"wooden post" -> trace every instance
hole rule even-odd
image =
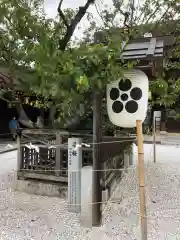
[[[20,172],[23,168],[24,167],[23,164],[24,158],[23,160],[24,154],[24,148],[21,147],[21,130],[18,130],[17,133],[17,179],[21,179],[24,180],[24,176],[19,174],[21,173]]]
[[[102,199],[101,188],[100,182],[101,174],[99,170],[101,170],[101,162],[100,149],[100,145],[102,134],[102,126],[101,122],[102,112],[102,97],[100,93],[96,92],[94,93],[93,112],[93,187],[92,200],[93,198],[92,213],[92,217],[93,217],[92,221],[92,225],[95,226],[99,226],[101,223],[101,203],[100,203]]]
[[[60,176],[61,174],[61,151],[60,145],[62,144],[62,138],[59,132],[57,132],[56,135],[56,157],[55,170],[55,174],[56,176]]]
[[[21,148],[21,140],[19,135],[17,135],[17,172],[21,170],[22,164],[22,160],[21,157],[22,159]]]
[[[129,161],[129,157],[128,153],[124,152],[124,167],[125,173],[128,173]]]
[[[45,124],[44,119],[45,121],[44,116],[44,109],[42,107],[40,110],[40,115],[43,127],[44,127],[44,122]]]
[[[56,111],[56,107],[54,104],[50,106],[49,112],[48,123],[49,127],[55,128],[54,127],[54,118]]]
[[[130,153],[129,158],[129,165],[133,165],[133,143],[130,148],[130,152],[129,155]]]
[[[145,181],[144,162],[144,156],[143,141],[142,126],[142,122],[141,120],[137,120],[136,125],[137,123],[137,132],[138,150],[138,162],[139,178],[140,196],[140,210],[141,228],[141,240],[147,240],[147,217],[146,208],[145,189]]]
[[[154,163],[156,163],[156,120],[155,113],[154,111],[153,122],[153,149]]]

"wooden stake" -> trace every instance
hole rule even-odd
[[[154,159],[154,163],[156,163],[156,118],[154,114],[153,119],[153,147],[154,153],[153,151]]]
[[[136,122],[137,128],[137,132],[138,150],[138,162],[139,178],[140,196],[140,210],[141,228],[141,240],[147,240],[147,217],[146,208],[145,189],[145,182],[144,163],[144,154],[143,141],[142,126],[142,122],[141,120],[137,120]]]
[[[21,164],[22,166],[21,162],[22,164],[21,153],[21,140],[19,135],[17,135],[17,172],[21,170]]]

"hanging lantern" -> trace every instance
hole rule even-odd
[[[107,109],[110,121],[115,125],[120,127],[131,128],[136,127],[136,120],[140,120],[144,121],[146,116],[148,103],[148,78],[145,73],[137,69],[133,69],[125,72],[125,80],[118,80],[107,85]]]

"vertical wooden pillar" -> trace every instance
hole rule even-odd
[[[140,197],[140,211],[141,229],[141,240],[147,240],[147,216],[146,207],[145,188],[145,181],[144,162],[144,154],[143,141],[142,126],[142,122],[141,120],[137,120],[137,132],[138,150],[138,161],[139,179]]]
[[[163,78],[163,57],[162,57],[160,58],[159,58],[153,61],[152,74],[152,76],[156,77],[154,78],[161,77]],[[160,131],[164,131],[162,132],[166,131],[166,121],[165,110],[165,106],[163,107],[161,106],[162,111],[161,114],[160,129]],[[155,99],[157,96],[156,94],[156,96]]]
[[[22,161],[23,161],[22,157],[22,153],[21,149],[22,151],[21,146],[21,139],[19,135],[17,135],[17,172],[21,170],[22,166]]]
[[[44,147],[40,147],[39,150],[39,155],[40,163],[43,164],[48,165],[49,163],[48,155],[49,151],[49,149]],[[31,150],[31,159],[32,159],[33,153]],[[30,161],[32,162],[33,160]]]
[[[52,127],[53,128],[54,123],[54,119],[56,111],[56,106],[54,105],[52,105],[49,110],[49,114],[48,123],[49,127]]]
[[[42,107],[40,110],[40,116],[42,121],[43,127],[44,125],[44,109]]]
[[[102,200],[101,187],[100,183],[101,173],[99,170],[101,170],[101,162],[100,147],[100,143],[102,139],[102,123],[101,125],[102,119],[102,97],[100,93],[96,92],[94,93],[93,106],[93,195],[92,197],[93,201],[92,212],[93,210],[92,218],[93,216],[92,225],[95,226],[99,226],[101,223],[101,204]]]
[[[133,145],[132,143],[130,147],[129,160],[129,164],[130,166],[133,165],[133,153],[134,155],[133,149]]]
[[[154,113],[153,120],[153,149],[154,163],[156,163],[156,117]]]
[[[62,144],[62,138],[59,132],[56,132],[56,157],[55,168],[55,172],[56,176],[60,176],[61,174],[61,149],[60,145]]]
[[[22,169],[23,167],[24,169],[24,150],[21,145],[21,133],[17,134],[17,179],[24,179],[24,178],[22,175],[21,177],[19,173]]]
[[[129,154],[125,152],[124,153],[124,157],[123,155],[124,159],[124,167],[125,173],[128,173],[129,161]]]
[[[167,122],[166,110],[164,106],[161,111],[161,120],[160,127],[160,131],[165,132],[166,132],[166,120]]]

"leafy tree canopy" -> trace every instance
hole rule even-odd
[[[75,10],[69,9],[62,10],[62,6],[63,0],[60,0],[57,10],[57,16],[53,19],[48,18],[45,14],[41,0],[0,0],[0,63],[3,67],[7,67],[16,77],[16,84],[19,83],[24,90],[31,91],[41,94],[46,97],[51,97],[59,110],[59,116],[62,120],[66,115],[71,115],[73,111],[79,104],[87,99],[89,100],[92,92],[98,89],[103,89],[107,82],[115,80],[123,75],[123,69],[131,68],[137,63],[131,62],[127,63],[122,60],[117,62],[121,52],[122,41],[127,41],[138,36],[143,36],[144,32],[151,31],[161,25],[161,29],[171,20],[177,21],[173,26],[174,30],[170,29],[173,33],[178,29],[180,9],[179,0],[145,0],[141,5],[137,5],[132,1],[112,0],[112,7],[97,4],[94,0],[86,0],[86,4]],[[89,27],[84,32],[84,38],[73,42],[72,37],[80,21],[85,17]],[[98,43],[94,43],[93,34],[99,30],[108,32],[106,46]],[[179,80],[170,85],[164,79],[163,89],[167,92],[169,88],[179,94],[180,85]],[[91,4],[96,8],[101,24],[97,24],[95,16],[87,12]],[[158,79],[151,88],[157,90],[163,81]],[[179,56],[179,51],[178,47],[175,54]],[[121,28],[118,35],[116,30]],[[113,34],[113,29],[116,29]]]

